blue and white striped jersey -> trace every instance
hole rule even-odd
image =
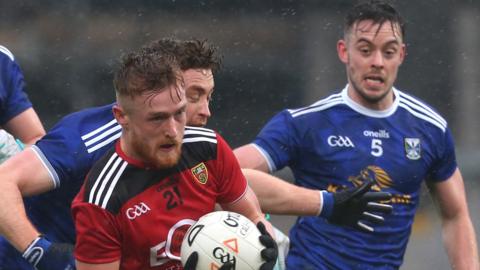
[[[68,115],[61,120],[40,140],[32,148],[43,162],[48,169],[55,186],[55,189],[43,194],[24,199],[26,211],[30,219],[37,229],[53,242],[75,243],[75,229],[70,210],[71,202],[80,189],[88,172],[94,163],[103,156],[106,151],[110,149],[121,134],[121,128],[114,118],[112,111],[113,104],[87,109]],[[33,268],[21,258],[21,254],[17,251],[4,239],[0,237],[0,269],[26,269],[33,270]]]
[[[387,216],[384,225],[376,227],[375,233],[366,233],[353,229],[332,225],[318,217],[300,217],[290,232],[291,246],[287,264],[288,269],[397,269],[401,265],[410,233],[415,213],[419,203],[419,191],[423,181],[442,181],[448,179],[457,168],[452,137],[445,120],[427,105],[416,98],[394,89],[395,100],[393,105],[385,111],[374,111],[361,106],[349,98],[346,88],[339,93],[330,96],[307,107],[291,110],[284,110],[271,119],[255,139],[254,144],[267,160],[270,170],[274,171],[287,166],[291,168],[297,185],[314,189],[334,191],[359,184],[361,174],[374,175],[376,183],[371,189],[386,191],[393,194],[392,204],[394,208],[393,213]]]
[[[16,62],[12,53],[6,48],[0,45],[0,126],[5,124],[14,117],[26,110],[32,107],[32,105],[24,91],[25,85],[23,74],[19,66]]]

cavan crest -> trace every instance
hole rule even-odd
[[[196,166],[191,169],[191,171],[194,177],[199,183],[204,184],[207,182],[208,178],[208,171],[206,166],[203,162],[196,165]]]
[[[411,160],[416,160],[420,159],[421,155],[421,146],[420,139],[418,138],[405,138],[404,141],[404,145],[405,149],[406,157]]]

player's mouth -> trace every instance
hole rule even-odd
[[[383,86],[385,82],[384,78],[378,75],[369,75],[364,78],[364,80],[369,88],[374,88],[372,89],[378,88]]]
[[[159,147],[160,150],[165,152],[169,152],[176,149],[177,144],[175,143],[168,143],[166,144],[161,144]]]

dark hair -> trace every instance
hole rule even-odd
[[[179,68],[175,58],[168,54],[154,53],[142,49],[136,52],[132,52],[127,54],[122,57],[121,62],[115,73],[113,82],[117,97],[122,96],[127,96],[134,97],[149,92],[155,93],[169,86],[174,86],[177,90],[175,95],[180,96],[180,89],[176,86],[182,81]]]
[[[204,40],[193,39],[184,41],[170,38],[166,38],[162,39],[156,40],[143,47],[146,52],[155,52],[163,54],[169,54],[176,58],[180,67],[182,70],[195,69],[211,69],[213,73],[217,72],[221,67],[222,58],[218,54],[218,49]]]
[[[386,1],[380,0],[371,0],[367,1],[361,1],[354,6],[347,14],[345,18],[344,33],[346,34],[351,30],[355,23],[366,20],[372,20],[374,24],[382,25],[386,22],[392,22],[392,28],[394,24],[398,24],[401,30],[402,38],[405,38],[405,24],[404,20],[392,4]]]

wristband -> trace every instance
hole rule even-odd
[[[35,267],[36,267],[39,262],[46,251],[50,246],[51,242],[46,239],[41,235],[32,241],[32,242],[23,253],[22,256],[26,261]]]
[[[334,201],[333,194],[329,192],[325,191],[321,191],[321,205],[320,212],[319,216],[326,218],[330,217],[331,216],[333,211]]]

